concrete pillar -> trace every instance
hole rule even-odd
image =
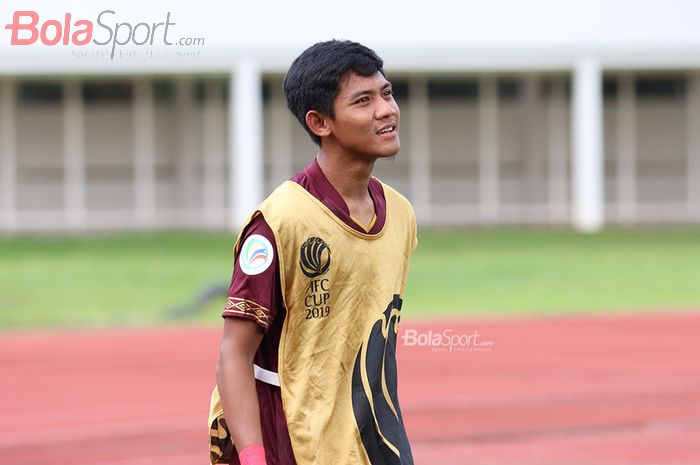
[[[595,57],[587,56],[577,60],[574,70],[572,109],[573,116],[572,121],[573,191],[573,223],[577,230],[588,232],[601,230],[604,220],[603,173],[603,150],[602,73],[600,64]]]
[[[231,78],[231,89],[229,93],[230,128],[229,132],[234,140],[229,145],[229,207],[230,211],[229,224],[232,228],[238,228],[253,211],[262,199],[263,191],[262,96],[261,92],[262,78],[258,64],[252,59],[241,59],[235,64]]]

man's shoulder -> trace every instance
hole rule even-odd
[[[261,208],[280,205],[286,205],[298,201],[298,197],[303,195],[303,189],[295,182],[291,180],[288,180],[283,182],[277,187],[261,202],[260,206]]]
[[[239,240],[256,231],[261,228],[270,234],[274,233],[270,220],[277,216],[291,213],[290,206],[295,202],[294,197],[296,196],[294,192],[295,188],[290,181],[285,181],[269,194],[263,201],[259,203],[255,209],[244,223],[239,235]]]
[[[305,189],[293,181],[289,180],[284,182],[280,185],[262,201],[257,210],[265,215],[270,223],[274,218],[283,222],[298,218],[303,214],[304,209],[313,207],[315,204]]]
[[[399,206],[408,210],[413,214],[413,210],[412,206],[410,202],[405,196],[388,184],[384,182],[378,178],[373,176],[372,179],[380,184],[384,192],[387,203],[391,202],[392,203],[399,205]]]

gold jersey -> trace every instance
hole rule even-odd
[[[261,213],[274,233],[281,277],[280,281],[286,313],[279,345],[278,372],[283,408],[297,465],[342,465],[414,464],[397,397],[396,338],[410,256],[416,245],[416,226],[414,213],[408,201],[389,186],[383,185],[386,201],[386,223],[378,234],[363,234],[348,226],[320,201],[295,182],[286,181],[259,206],[253,217]],[[212,402],[212,416],[221,415],[218,394],[215,390]]]

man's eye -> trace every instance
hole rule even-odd
[[[384,92],[384,96],[392,96],[393,94],[393,89],[386,89]]]
[[[365,96],[360,98],[354,103],[365,103],[369,101],[369,97]]]

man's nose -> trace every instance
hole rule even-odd
[[[398,112],[398,108],[396,104],[392,99],[392,101],[382,100],[377,110],[376,117],[380,119],[396,115]]]

